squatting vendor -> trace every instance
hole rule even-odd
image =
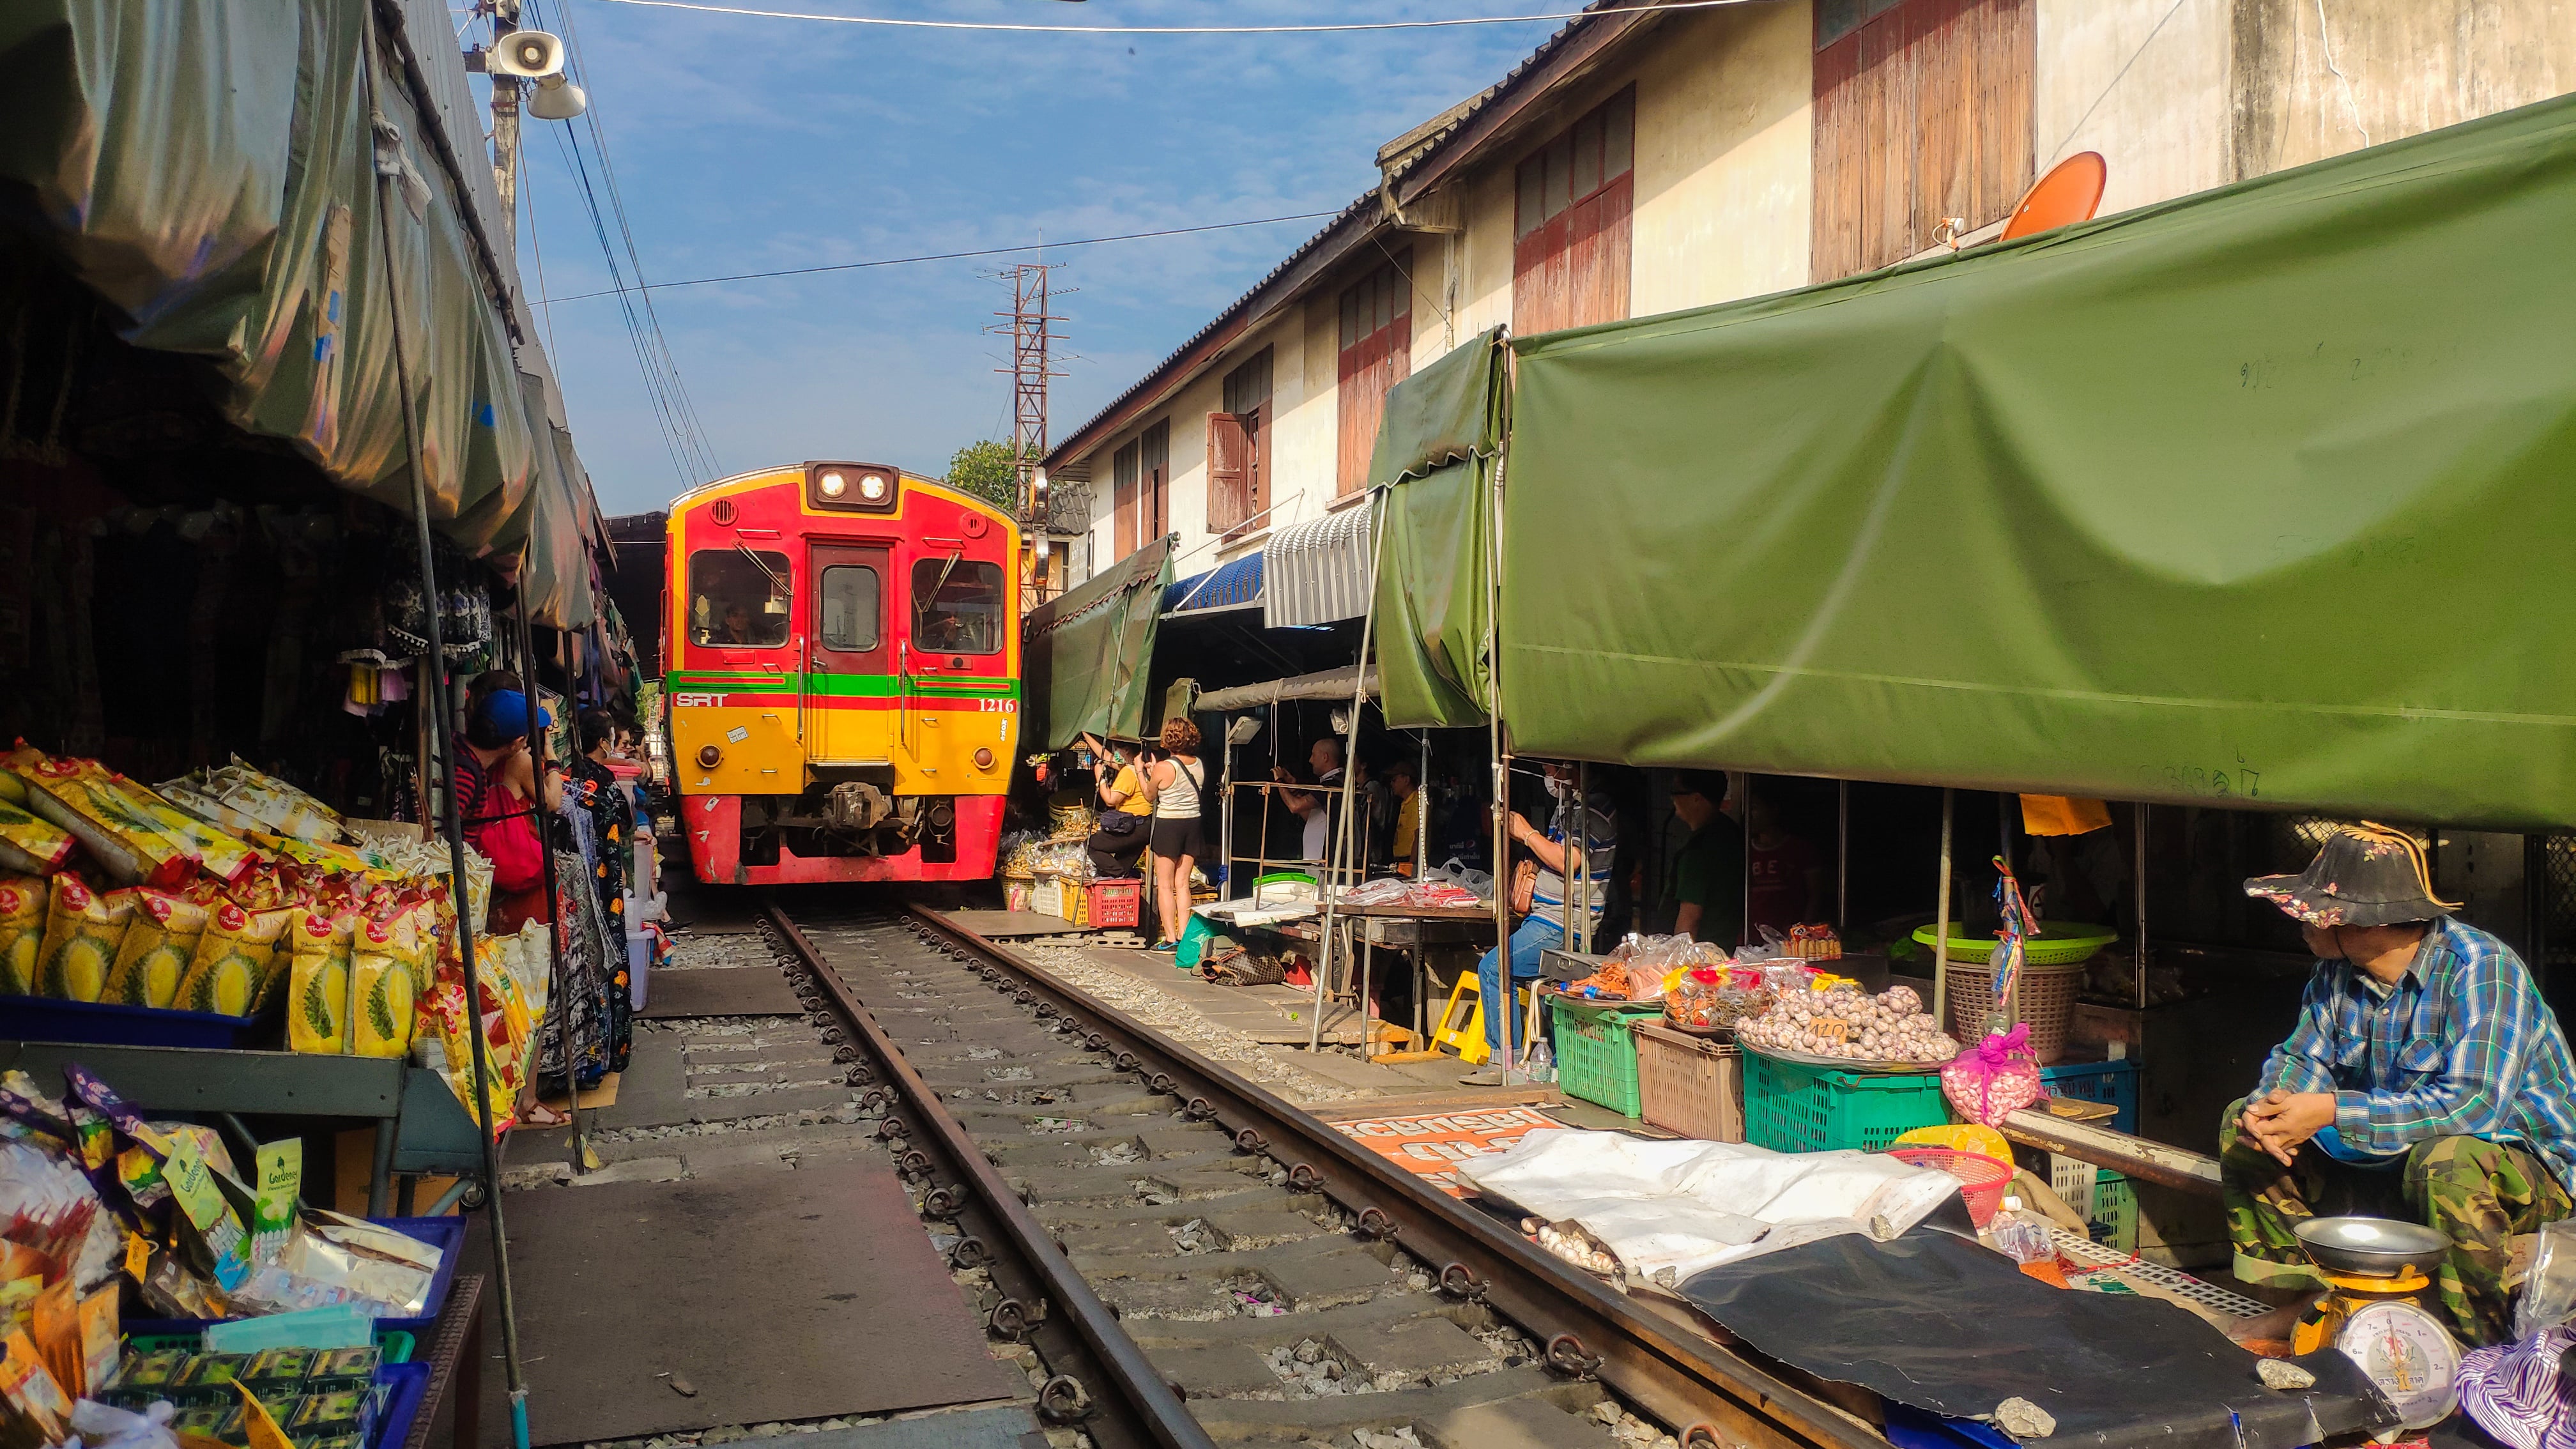
[[[2295,1030],[2266,1060],[2256,1092],[2230,1106],[2220,1127],[2223,1190],[2239,1278],[2285,1286],[2322,1286],[2292,1231],[2302,1218],[2352,1214],[2414,1220],[2444,1232],[2454,1244],[2434,1277],[2441,1302],[2463,1342],[2482,1346],[2511,1338],[2512,1303],[2505,1277],[2514,1239],[2571,1214],[2570,1183],[2576,1183],[2576,1067],[2561,1027],[2516,954],[2495,936],[2456,920],[2433,892],[2422,847],[2406,833],[2365,824],[2340,829],[2302,874],[2251,878],[2245,888],[2296,919],[2316,960]]]

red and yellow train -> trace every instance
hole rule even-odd
[[[1019,534],[1010,514],[980,499],[889,466],[846,462],[814,462],[731,477],[688,492],[670,506],[664,601],[664,698],[680,824],[698,880],[726,884],[989,878],[993,874],[1020,713]]]

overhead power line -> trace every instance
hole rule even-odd
[[[1047,248],[1085,246],[1328,218],[1341,214],[1338,209],[1114,235],[938,253],[688,279],[649,284],[651,290],[744,281],[1010,254]],[[540,299],[540,305],[622,295],[643,288],[638,285]]]
[[[1667,3],[1531,14],[1369,22],[1244,25],[1111,26],[933,20],[782,11],[704,3],[693,0],[612,0],[613,3],[725,15],[918,29],[1024,33],[1119,35],[1252,35],[1369,32],[1564,21],[1653,10],[1680,11],[1727,7],[1756,2],[1752,0],[1671,0]]]

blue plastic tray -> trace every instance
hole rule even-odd
[[[265,1016],[241,1017],[110,1003],[90,1003],[42,997],[0,995],[0,1019],[9,1022],[8,1033],[13,1039],[103,1045],[238,1049],[252,1047],[263,1035]]]
[[[370,1220],[441,1248],[441,1264],[434,1277],[423,1316],[412,1318],[379,1318],[373,1321],[377,1333],[400,1332],[410,1333],[417,1343],[427,1343],[453,1282],[461,1258],[466,1219],[461,1216],[421,1218],[386,1218]],[[209,1323],[222,1320],[194,1319],[126,1319],[122,1325],[125,1335],[162,1336],[201,1334]]]
[[[371,1449],[399,1449],[408,1437],[425,1397],[432,1371],[427,1363],[379,1364],[376,1376],[377,1386],[391,1390],[377,1414],[370,1443]],[[473,1412],[472,1407],[460,1405],[460,1412]]]

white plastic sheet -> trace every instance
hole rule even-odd
[[[1459,1164],[1458,1174],[1482,1192],[1556,1224],[1572,1221],[1616,1253],[1632,1277],[1670,1284],[1707,1268],[1850,1232],[1892,1238],[1917,1224],[1957,1190],[1956,1179],[1885,1156],[1854,1151],[1788,1155],[1749,1145],[1686,1140],[1648,1141],[1616,1133],[1565,1129],[1533,1131],[1508,1150]]]

